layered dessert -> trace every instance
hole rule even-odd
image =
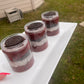
[[[34,59],[31,52],[30,47],[30,45],[28,39],[27,39],[25,34],[17,33],[19,34],[14,34],[7,37],[1,41],[1,46],[2,50],[5,54],[8,59],[9,62],[11,66],[14,71],[19,72],[25,71],[30,68],[33,64],[34,63]]]
[[[34,21],[32,22],[31,22],[25,25],[24,27],[26,35],[28,36],[30,40],[31,46],[32,51],[37,52],[42,51],[47,48],[48,44],[47,38],[46,31],[45,23],[42,21]]]
[[[58,34],[59,32],[59,16],[57,11],[49,11],[42,13],[42,16],[41,14],[42,19],[45,23],[47,28],[47,34],[48,36],[52,36]]]

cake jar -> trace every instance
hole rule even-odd
[[[17,34],[13,34],[8,36],[1,41],[1,48],[3,52],[6,56],[9,62],[9,63],[14,71],[17,72],[22,72],[28,70],[31,66],[32,68],[33,62],[34,64],[34,59],[32,53],[30,49],[30,45],[28,39],[25,34],[19,33],[15,33]]]
[[[39,21],[35,21],[27,23],[24,27],[26,35],[27,35],[30,40],[31,47],[32,51],[37,52],[43,51],[44,50],[48,47],[47,34],[45,24],[43,21],[37,20]]]
[[[57,11],[48,11],[43,13],[42,12],[41,17],[42,19],[45,23],[47,30],[47,35],[49,36],[53,36],[58,34],[59,32],[59,15]]]

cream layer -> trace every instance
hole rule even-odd
[[[56,27],[46,28],[48,29],[46,30],[51,32],[56,30],[59,29],[59,25],[54,26]]]
[[[42,39],[40,42],[31,41],[31,45],[35,47],[40,46],[47,42],[47,38]]]
[[[10,61],[9,62],[12,67],[18,67],[26,65],[31,59],[32,58],[32,54],[31,54],[24,59],[23,60],[14,62]]]

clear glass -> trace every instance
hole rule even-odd
[[[1,41],[1,48],[4,53],[6,56],[9,62],[9,63],[14,71],[18,72],[22,72],[27,70],[28,69],[32,66],[34,62],[34,57],[33,59],[32,53],[30,49],[30,45],[28,40],[25,34],[19,33],[15,33],[17,34],[13,34],[8,36]],[[24,41],[16,45],[8,47],[4,46],[6,45],[5,42],[8,41],[6,40],[11,38],[15,36],[20,36],[25,39],[24,40]]]

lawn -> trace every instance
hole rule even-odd
[[[84,84],[84,27],[81,27],[78,25],[65,51],[59,63],[58,64],[58,65],[50,81],[50,84]],[[0,41],[6,36],[13,33],[23,32],[24,30],[24,25],[28,22],[41,19],[41,13],[45,11],[52,10],[57,10],[59,13],[60,17],[60,21],[67,22],[76,22],[78,23],[84,20],[84,0],[45,0],[45,2],[41,7],[34,11],[32,11],[28,13],[23,14],[24,17],[25,18],[20,21],[15,22],[11,24],[9,23],[8,23],[7,19],[0,20]]]

